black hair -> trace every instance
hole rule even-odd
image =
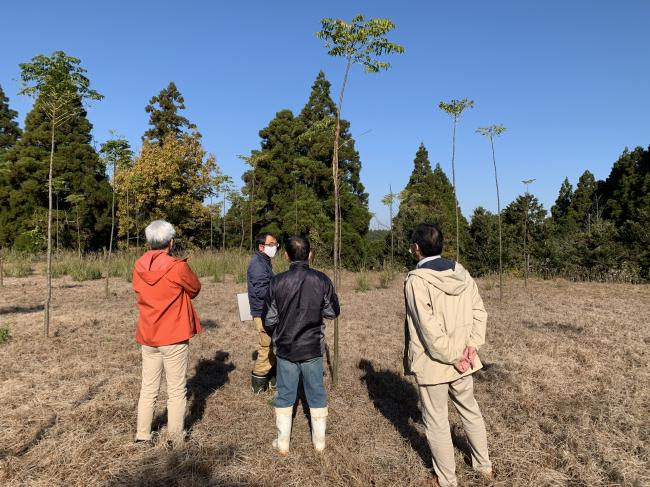
[[[268,232],[264,232],[259,234],[258,234],[255,239],[255,250],[257,250],[259,246],[260,245],[264,245],[268,236],[273,236],[274,238],[274,235]]]
[[[426,257],[436,256],[441,254],[443,249],[443,234],[441,229],[435,225],[427,224],[419,224],[413,230],[411,238],[411,243],[417,244],[423,256]]]
[[[300,261],[306,261],[309,259],[310,249],[310,245],[309,240],[305,238],[300,236],[293,236],[288,239],[285,245],[285,249],[289,258],[291,262]]]

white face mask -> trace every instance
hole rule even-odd
[[[264,253],[271,258],[274,258],[277,252],[277,246],[269,246],[265,245],[264,248]]]

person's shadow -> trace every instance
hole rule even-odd
[[[416,388],[397,373],[385,370],[376,370],[370,361],[362,359],[357,366],[366,373],[360,380],[365,383],[369,396],[377,410],[392,423],[402,437],[408,441],[411,446],[418,454],[427,468],[432,468],[431,452],[425,434],[420,432],[413,424],[422,422],[421,413],[418,406],[419,398]],[[454,444],[463,454],[466,463],[471,464],[470,450],[466,440],[456,429],[452,427],[452,440]]]
[[[217,351],[213,359],[208,359],[204,358],[200,359],[196,367],[194,375],[187,380],[187,396],[189,404],[188,413],[185,419],[185,427],[187,431],[191,431],[194,425],[202,419],[206,408],[207,399],[216,391],[229,382],[229,374],[235,369],[235,365],[230,362],[228,352],[221,351]],[[167,410],[156,417],[153,422],[152,431],[158,431],[167,421]]]

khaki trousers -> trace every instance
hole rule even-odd
[[[188,362],[189,348],[188,341],[182,343],[165,346],[153,347],[142,345],[142,382],[138,406],[136,440],[150,440],[154,407],[159,391],[162,373],[165,372],[168,397],[167,403],[168,429],[170,436],[181,436],[183,432],[186,403],[186,374]]]
[[[254,317],[254,324],[259,338],[259,342],[257,352],[257,358],[252,373],[257,376],[262,377],[266,376],[275,363],[275,356],[271,347],[272,341],[271,337],[266,332],[263,327],[261,317]]]
[[[488,452],[485,423],[473,393],[473,377],[469,375],[452,382],[428,386],[419,386],[419,391],[423,418],[426,430],[426,434],[433,458],[433,466],[441,487],[457,486],[454,452],[448,416],[448,396],[459,413],[471,449],[472,465],[475,470],[486,472],[490,470],[492,466],[488,456]]]

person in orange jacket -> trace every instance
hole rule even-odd
[[[165,372],[168,395],[167,405],[168,421],[168,434],[173,441],[184,438],[184,418],[186,407],[186,375],[189,352],[189,339],[201,331],[200,320],[191,300],[199,294],[201,283],[184,259],[175,258],[170,255],[174,245],[175,230],[171,224],[162,220],[154,220],[145,229],[146,240],[151,249],[136,261],[133,272],[133,288],[136,294],[139,314],[135,339],[141,345],[142,361],[142,382],[138,406],[136,442],[152,440],[151,428],[155,402],[158,395],[162,372]]]

